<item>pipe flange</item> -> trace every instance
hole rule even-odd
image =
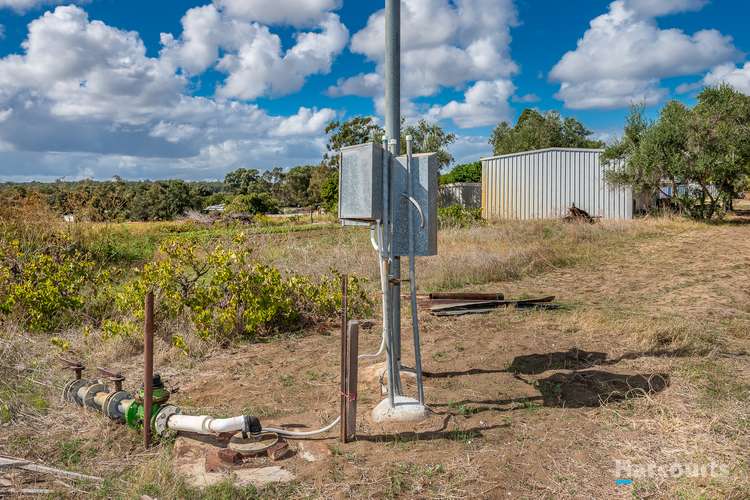
[[[161,436],[165,433],[168,428],[167,424],[170,417],[177,414],[181,414],[181,410],[177,406],[171,405],[166,405],[161,407],[154,419],[154,427],[157,435]]]
[[[109,388],[104,384],[97,381],[87,389],[85,393],[84,392],[83,405],[86,407],[94,410],[98,410],[100,409],[95,403],[94,399],[98,393],[105,392],[105,393],[109,392]]]
[[[67,384],[64,390],[63,396],[66,401],[77,404],[80,406],[83,406],[83,402],[78,395],[78,391],[83,387],[95,383],[91,381],[83,379],[76,379]]]
[[[71,386],[79,379],[72,379],[65,384],[61,393],[61,400],[64,402],[69,402],[69,394]]]
[[[125,415],[119,411],[119,406],[122,401],[132,399],[132,395],[126,391],[118,391],[110,394],[105,401],[103,406],[102,411],[108,418],[120,422],[125,422]]]

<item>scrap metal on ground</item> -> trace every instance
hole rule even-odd
[[[598,221],[602,217],[593,217],[586,211],[577,207],[573,204],[569,209],[569,215],[562,219],[566,222],[586,222],[592,224]]]
[[[528,299],[506,300],[502,293],[436,293],[429,296],[429,310],[435,316],[459,316],[469,314],[485,314],[502,307],[532,308],[549,310],[557,309],[561,306],[553,302],[556,297],[550,296]]]

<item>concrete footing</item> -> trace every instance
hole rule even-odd
[[[423,420],[428,416],[429,412],[428,408],[424,405],[420,404],[418,400],[403,396],[396,396],[394,399],[394,406],[390,407],[390,402],[388,398],[380,402],[372,411],[372,420],[377,423],[396,422],[414,422]]]

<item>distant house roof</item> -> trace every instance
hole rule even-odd
[[[220,212],[220,213],[225,211],[225,204],[218,204],[216,205],[212,205],[205,208],[204,211],[209,212]]]

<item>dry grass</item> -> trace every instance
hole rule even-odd
[[[619,253],[627,246],[649,238],[672,235],[698,227],[697,225],[680,219],[655,218],[636,221],[605,221],[598,224],[568,224],[557,221],[509,221],[468,228],[452,228],[439,232],[439,256],[418,259],[417,271],[420,291],[424,292],[462,288],[472,285],[515,280],[525,276],[586,263],[601,256],[604,251]],[[371,279],[374,288],[377,284],[376,256],[371,246],[367,230],[351,229],[335,229],[303,235],[293,234],[252,236],[249,244],[255,248],[258,256],[290,271],[313,274],[325,273],[332,269],[361,275]]]
[[[677,219],[648,219],[631,222],[582,225],[551,222],[509,223],[440,232],[440,256],[420,261],[421,290],[464,288],[502,291],[512,296],[554,294],[565,307],[560,312],[500,310],[489,315],[447,319],[423,316],[424,368],[433,373],[460,372],[480,368],[489,372],[427,379],[428,403],[440,414],[411,433],[384,431],[363,418],[380,397],[375,386],[364,378],[360,387],[360,441],[347,446],[328,440],[333,456],[318,464],[288,463],[300,480],[290,486],[264,491],[266,497],[462,498],[467,497],[560,498],[626,497],[677,498],[747,498],[750,482],[746,449],[750,446],[750,373],[747,361],[750,325],[747,289],[750,272],[750,227],[742,224],[703,225]],[[13,392],[18,409],[9,425],[0,427],[0,448],[9,453],[108,478],[98,497],[221,498],[254,497],[256,493],[223,485],[201,494],[188,488],[171,474],[169,442],[144,454],[137,435],[96,415],[71,409],[57,400],[65,375],[53,361],[57,350],[46,337],[25,335],[11,329],[0,335],[0,388],[20,386],[29,377],[40,383],[31,392]],[[211,350],[196,358],[184,357],[163,339],[157,342],[157,364],[167,380],[181,381],[176,403],[190,411],[209,410],[218,414],[256,413],[269,423],[303,422],[312,427],[332,418],[336,404],[338,340],[326,331],[315,331],[304,337],[278,339],[267,344],[239,346],[230,351]],[[324,273],[331,267],[372,277],[375,289],[374,254],[364,231],[331,229],[309,233],[254,235],[251,240],[259,256],[295,272]],[[540,400],[539,382],[588,370],[626,377],[668,374],[670,386],[654,393],[639,391],[622,401],[593,406],[553,407]],[[720,463],[729,466],[729,475],[723,477],[638,480],[633,488],[614,488],[614,460],[638,463]],[[132,387],[139,378],[139,347],[132,343],[101,343],[94,331],[87,338],[75,331],[62,335],[90,367],[105,363],[124,370]],[[600,361],[579,367],[547,365],[543,371],[514,376],[504,370],[521,357],[569,352],[572,348],[605,355]],[[361,350],[370,351],[378,342],[377,329],[363,333]],[[90,485],[76,485],[80,491],[95,491]],[[46,404],[34,407],[37,396]],[[87,495],[68,490],[70,496]]]

